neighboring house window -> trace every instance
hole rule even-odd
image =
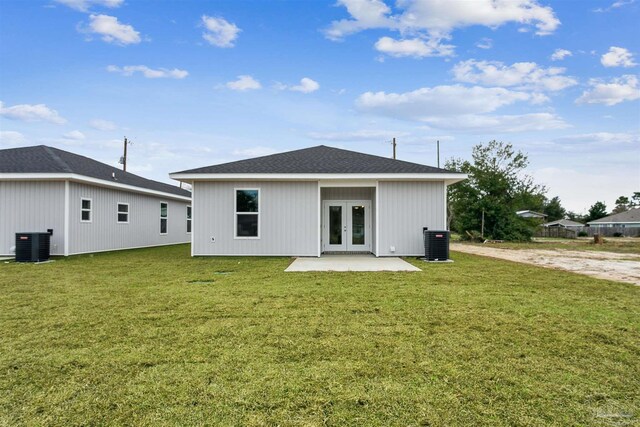
[[[92,220],[92,199],[85,198],[81,198],[81,222],[91,222]]]
[[[164,202],[160,202],[160,234],[167,234],[168,224],[168,204]]]
[[[191,233],[192,225],[192,208],[191,206],[187,206],[186,209],[186,225],[187,233]]]
[[[259,189],[235,189],[235,237],[238,238],[259,238],[259,212],[260,204]]]
[[[128,223],[129,221],[129,204],[127,203],[118,203],[117,206],[117,222],[120,223]]]

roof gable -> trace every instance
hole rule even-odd
[[[191,196],[190,192],[172,185],[150,180],[94,160],[90,158],[48,146],[41,145],[28,147],[0,150],[0,173],[26,174],[30,173],[75,174],[121,184],[187,197]]]
[[[341,149],[321,145],[314,147],[243,160],[182,171],[174,174],[416,174],[453,173],[444,169],[419,164]]]

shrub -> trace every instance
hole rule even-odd
[[[614,232],[613,235],[613,237],[623,237],[623,233],[619,232]]]
[[[585,231],[579,231],[577,235],[579,237],[588,237],[588,233]]]

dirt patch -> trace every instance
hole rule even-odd
[[[451,250],[513,261],[545,267],[564,270],[599,278],[629,283],[640,286],[640,255],[608,252],[575,251],[560,249],[521,249],[517,250],[457,243],[451,245]]]

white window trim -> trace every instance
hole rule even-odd
[[[239,240],[259,240],[261,237],[261,211],[262,207],[261,200],[261,188],[234,188],[233,194],[234,204],[234,228],[233,233],[234,239]],[[258,218],[258,236],[237,236],[237,231],[238,221],[237,223],[238,214],[243,214],[256,215]],[[237,212],[237,191],[258,191],[258,212]]]
[[[161,201],[159,207],[160,205],[160,220],[158,226],[159,224],[160,235],[168,235],[168,231],[169,225],[168,221],[169,203],[167,202]],[[166,219],[167,223],[166,232],[162,233],[161,231],[161,227],[162,219]],[[166,211],[166,215],[164,218],[162,215],[162,204],[166,204],[167,208]]]
[[[191,224],[191,230],[193,230],[193,224],[192,220],[193,216],[193,210],[192,205],[187,205],[185,210],[187,225],[190,224]],[[192,232],[193,231],[189,231],[187,226],[187,229],[186,234],[191,234]],[[189,210],[191,210],[191,218],[189,218]]]
[[[82,197],[81,196],[81,200],[80,211],[81,211],[80,220],[81,223],[92,223],[93,217],[93,203],[92,198]],[[83,220],[82,217],[82,213],[86,211],[90,212],[89,213],[89,220]],[[85,209],[82,207],[83,201],[89,201],[90,203],[90,207],[89,209]]]
[[[119,224],[129,224],[129,221],[130,207],[129,203],[121,202],[117,202],[116,206],[117,210],[116,215],[116,222]],[[120,214],[126,214],[127,216],[127,221],[119,221],[119,218]],[[127,206],[127,212],[120,212],[119,208],[122,204]]]

